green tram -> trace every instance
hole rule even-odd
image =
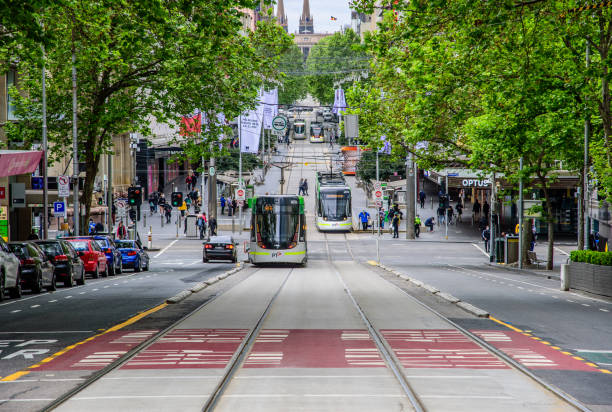
[[[317,172],[315,208],[317,228],[321,231],[326,231],[345,232],[353,230],[352,215],[351,192],[350,186],[348,186],[342,173]]]
[[[249,206],[252,210],[250,240],[248,251],[249,261],[255,265],[261,264],[292,263],[304,265],[307,261],[306,221],[303,197],[292,195],[267,195],[253,198],[249,200]]]

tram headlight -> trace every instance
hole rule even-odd
[[[322,218],[326,221],[327,221],[327,217]]]

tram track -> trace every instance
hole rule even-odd
[[[429,311],[485,350],[500,359],[513,369],[524,375],[563,401],[580,411],[589,412],[589,408],[573,397],[555,386],[548,383],[540,378],[514,359],[495,347],[491,345],[478,336],[449,319],[441,313],[410,294],[404,289],[385,279],[390,284],[402,293],[409,299]],[[368,318],[367,314],[362,308],[343,279],[340,273],[333,264],[327,233],[325,233],[325,241],[329,264],[333,267],[334,271],[341,281],[346,292],[358,311],[385,360],[390,366],[396,377],[416,410],[424,411],[422,404],[418,396],[411,388],[407,378],[399,361],[384,339],[379,334],[375,326]],[[347,251],[355,263],[362,264],[356,260],[346,234],[343,233]]]

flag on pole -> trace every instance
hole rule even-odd
[[[263,125],[264,129],[268,130],[272,130],[272,124],[273,118],[277,115],[278,111],[278,89],[276,88],[269,91],[265,91],[263,97],[262,102],[264,106],[263,117]]]
[[[331,21],[337,21],[338,19],[336,17],[332,16],[331,17]]]
[[[335,90],[335,97],[332,112],[337,115],[347,107],[345,97],[344,90],[341,88],[339,88]]]
[[[257,101],[259,102],[255,109],[244,112],[240,117],[240,148],[241,152],[252,153],[257,154],[259,146],[261,130],[263,122],[264,107],[263,100],[263,94],[260,90]]]
[[[391,144],[387,139],[386,135],[382,135],[381,138],[382,143],[383,141],[383,147],[379,149],[379,151],[378,152],[382,154],[391,154],[392,150]]]

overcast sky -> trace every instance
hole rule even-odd
[[[332,32],[339,31],[345,25],[350,23],[350,19],[351,11],[348,4],[350,0],[310,0],[310,10],[314,20],[314,26],[315,32]],[[299,19],[302,12],[303,0],[284,0],[285,11],[288,19],[289,34],[298,31]],[[337,17],[338,21],[331,21],[331,16]]]

